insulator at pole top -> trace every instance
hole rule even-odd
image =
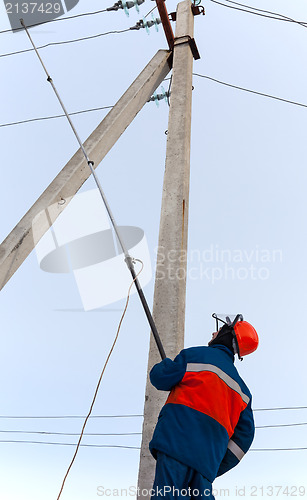
[[[116,11],[120,9],[124,10],[127,16],[129,16],[128,8],[129,9],[130,9],[134,7],[136,8],[137,12],[139,12],[139,5],[143,4],[146,0],[120,0],[117,2],[112,6],[106,9],[108,11],[112,11],[112,10]]]
[[[135,26],[130,27],[131,30],[138,30],[142,28],[145,28],[147,33],[149,34],[149,28],[153,26],[155,26],[156,31],[159,31],[158,25],[161,24],[161,19],[159,18],[154,18],[153,14],[152,17],[152,19],[148,21],[144,18],[143,19],[138,21]]]
[[[170,92],[165,90],[163,86],[161,86],[161,90],[162,92],[161,94],[157,94],[155,91],[153,95],[147,102],[155,102],[157,106],[158,108],[159,106],[159,101],[163,100],[164,99],[168,104],[168,99],[170,96]]]

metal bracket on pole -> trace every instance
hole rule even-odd
[[[196,60],[200,59],[201,56],[200,55],[194,38],[193,38],[189,35],[183,35],[185,36],[177,37],[174,40],[174,46],[176,46],[188,43],[190,46],[193,56],[194,59]]]

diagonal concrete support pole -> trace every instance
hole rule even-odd
[[[1,290],[34,248],[32,229],[33,220],[42,212],[48,210],[49,223],[46,223],[46,217],[41,217],[41,221],[36,219],[36,242],[42,237],[56,219],[66,207],[72,198],[91,174],[80,148],[30,209],[0,245],[0,290]],[[171,67],[171,57],[169,51],[160,49],[92,134],[88,138],[84,144],[86,150],[96,167],[113,146],[169,72]],[[62,204],[63,198],[67,203]]]
[[[193,55],[188,41],[193,37],[194,22],[190,0],[186,0],[178,4],[174,49],[173,70],[167,143],[166,162],[163,191],[155,288],[154,299],[153,316],[162,340],[167,356],[173,359],[183,347],[184,343],[185,308],[187,253],[188,215],[190,162],[192,83]],[[149,379],[147,379],[144,413],[143,434],[139,474],[138,491],[139,498],[149,498],[145,491],[152,487],[155,468],[155,461],[151,456],[148,450],[148,444],[152,436],[157,419],[158,413],[165,401],[166,395],[151,386]],[[148,367],[149,371],[154,364],[161,360],[155,344],[151,341]]]

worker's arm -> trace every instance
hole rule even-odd
[[[159,390],[170,391],[172,387],[181,381],[186,371],[186,363],[184,351],[181,351],[176,357],[173,362],[170,358],[165,358],[164,360],[157,364],[153,367],[150,373],[150,379],[152,384]]]
[[[241,414],[238,423],[230,440],[228,446],[226,453],[220,465],[217,476],[219,476],[227,472],[238,464],[250,447],[254,437],[255,429],[253,415],[251,407],[251,399],[249,404]]]

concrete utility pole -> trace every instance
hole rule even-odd
[[[68,205],[72,198],[91,174],[90,170],[84,159],[81,149],[79,149],[10,233],[0,246],[0,291],[21,265],[33,249],[38,240],[45,234],[56,219]],[[160,49],[119,100],[113,108],[85,141],[84,146],[94,163],[96,168],[121,135],[133,120],[169,72],[171,67],[169,51]],[[34,241],[32,227],[34,219],[36,222],[36,235],[37,241]]]
[[[187,250],[189,185],[190,165],[191,110],[192,96],[192,80],[193,58],[190,42],[193,38],[194,20],[191,8],[191,0],[186,0],[178,4],[174,45],[173,74],[172,78],[165,172],[163,191],[155,287],[153,313],[154,320],[162,340],[167,356],[173,359],[183,347],[184,340]],[[156,390],[147,379],[144,413],[143,433],[138,484],[139,498],[149,497],[144,490],[151,489],[153,481],[155,468],[155,460],[151,457],[148,448],[157,419],[158,413],[165,401],[166,395]],[[148,370],[156,363],[161,360],[155,343],[151,340],[149,357]]]

